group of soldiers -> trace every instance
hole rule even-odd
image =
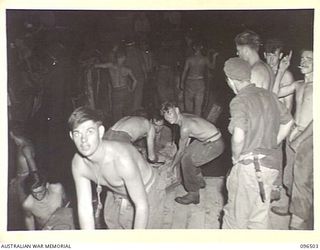
[[[195,53],[187,58],[179,85],[184,91],[184,109],[171,99],[163,102],[153,117],[126,116],[128,93],[136,90],[140,82],[131,69],[123,66],[126,56],[121,50],[116,50],[114,62],[108,63],[96,64],[95,68],[106,68],[110,71],[114,102],[114,114],[120,115],[110,128],[106,129],[103,118],[99,112],[91,107],[83,106],[76,108],[68,118],[69,134],[77,150],[72,160],[72,174],[76,190],[79,225],[81,229],[95,229],[95,221],[102,209],[105,223],[109,229],[161,228],[166,189],[169,175],[175,173],[177,182],[181,182],[187,192],[184,196],[176,197],[175,201],[183,205],[198,204],[201,199],[199,190],[206,186],[200,167],[220,156],[225,149],[221,132],[215,125],[201,116],[201,109],[205,92],[204,69],[214,67],[215,54],[209,59],[201,54],[202,45],[195,42],[192,47]],[[265,229],[270,228],[269,214],[272,200],[285,195],[289,196],[289,204],[285,207],[272,207],[271,211],[278,214],[291,216],[289,229],[313,229],[313,116],[312,112],[313,76],[313,51],[310,47],[301,51],[299,68],[305,79],[296,82],[288,69],[293,52],[283,56],[283,43],[275,38],[265,42],[265,62],[260,58],[259,52],[262,42],[258,34],[249,30],[236,35],[235,42],[238,57],[231,58],[226,61],[223,68],[228,85],[235,95],[230,104],[230,122],[228,129],[231,134],[232,169],[228,174],[226,183],[228,200],[223,209],[222,229]],[[47,210],[54,203],[55,208],[65,206],[63,191],[56,187],[49,188],[49,184],[41,179],[36,170],[28,160],[33,158],[30,152],[23,149],[21,154],[26,161],[32,176],[36,176],[28,189],[29,196],[23,203],[23,208],[36,218],[41,217],[33,208],[39,203]],[[178,126],[180,133],[177,148],[173,147],[172,136],[166,136],[161,146],[159,134],[166,130],[170,134],[171,125]],[[172,147],[171,156],[161,157],[161,148]],[[135,143],[143,138],[146,140],[146,152]],[[57,193],[59,202],[48,203],[49,197]],[[107,190],[104,206],[102,202],[102,192],[104,186]],[[43,227],[46,219],[36,222]],[[92,182],[96,184],[96,193],[92,189]],[[21,149],[32,146],[19,144]],[[141,103],[141,96],[133,99]],[[92,205],[94,196],[98,206]],[[280,192],[283,187],[288,193]],[[294,118],[291,116],[295,106]],[[34,229],[34,221],[32,226],[27,228]]]

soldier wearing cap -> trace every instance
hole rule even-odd
[[[224,71],[227,77],[227,83],[236,95],[230,103],[230,108],[231,120],[228,128],[232,136],[232,153],[233,167],[227,179],[228,201],[224,209],[223,228],[244,229],[268,229],[269,217],[270,195],[273,183],[276,179],[279,172],[281,155],[278,149],[280,143],[288,134],[292,124],[292,117],[286,108],[278,99],[276,95],[265,89],[257,87],[250,82],[251,76],[251,68],[249,63],[239,58],[231,58],[225,62]]]

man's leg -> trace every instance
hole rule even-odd
[[[290,206],[290,211],[293,215],[291,219],[290,226],[292,228],[305,230],[308,229],[313,229],[313,149],[312,136],[311,136],[300,144],[296,154],[296,160],[294,166],[294,174],[292,190],[292,196]]]
[[[186,80],[185,90],[184,97],[185,112],[190,113],[194,113],[194,96],[195,94],[193,90],[191,85],[190,80]]]
[[[194,141],[189,145],[184,154],[181,161],[183,180],[184,186],[188,194],[183,197],[177,197],[176,201],[183,204],[188,204],[192,203],[196,204],[199,203],[199,189],[204,186],[204,181],[201,172],[200,166],[201,166],[219,156],[223,152],[224,148],[224,144],[221,138],[216,141],[209,143],[205,143],[197,141]]]
[[[263,167],[261,167],[266,197],[265,203],[262,202],[259,192],[258,182],[253,164],[246,165],[238,164],[233,167],[227,180],[228,202],[224,208],[224,215],[222,229],[268,229],[269,225],[269,219],[268,212],[270,201],[270,196],[272,185],[278,174],[277,170],[270,169]]]
[[[203,80],[199,80],[200,89],[196,92],[194,102],[194,114],[201,116],[202,112],[202,108],[204,97],[205,91],[204,84]],[[203,85],[203,87],[200,86]]]

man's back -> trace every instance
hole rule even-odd
[[[259,60],[252,66],[251,75],[251,82],[255,84],[257,86],[255,87],[260,87],[266,89],[270,91],[272,91],[275,77],[271,67],[267,64],[260,60]]]
[[[285,123],[284,119],[289,119],[287,115],[287,110],[284,105],[280,103],[274,94],[264,89],[255,87],[254,85],[249,85],[241,90],[238,94],[232,101],[230,104],[230,110],[232,118],[229,127],[229,131],[233,131],[234,126],[239,127],[246,132],[246,134],[244,146],[242,152],[243,153],[258,151],[262,151],[266,153],[274,151],[277,147],[277,136],[281,123]]]
[[[111,129],[117,131],[122,131],[128,133],[131,137],[133,142],[147,135],[147,134],[150,129],[150,123],[146,118],[137,116],[126,116],[114,124]]]

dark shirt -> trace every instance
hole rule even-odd
[[[263,154],[267,156],[260,161],[263,166],[278,169],[281,161],[281,152],[280,148],[277,144],[277,136],[279,131],[280,125],[288,123],[292,118],[288,110],[278,99],[276,95],[269,91],[261,88],[256,87],[252,83],[246,87],[240,90],[236,97],[231,101],[230,106],[231,120],[229,126],[230,133],[232,133],[235,127],[241,128],[245,133],[245,141],[241,154],[246,154],[250,152]]]

